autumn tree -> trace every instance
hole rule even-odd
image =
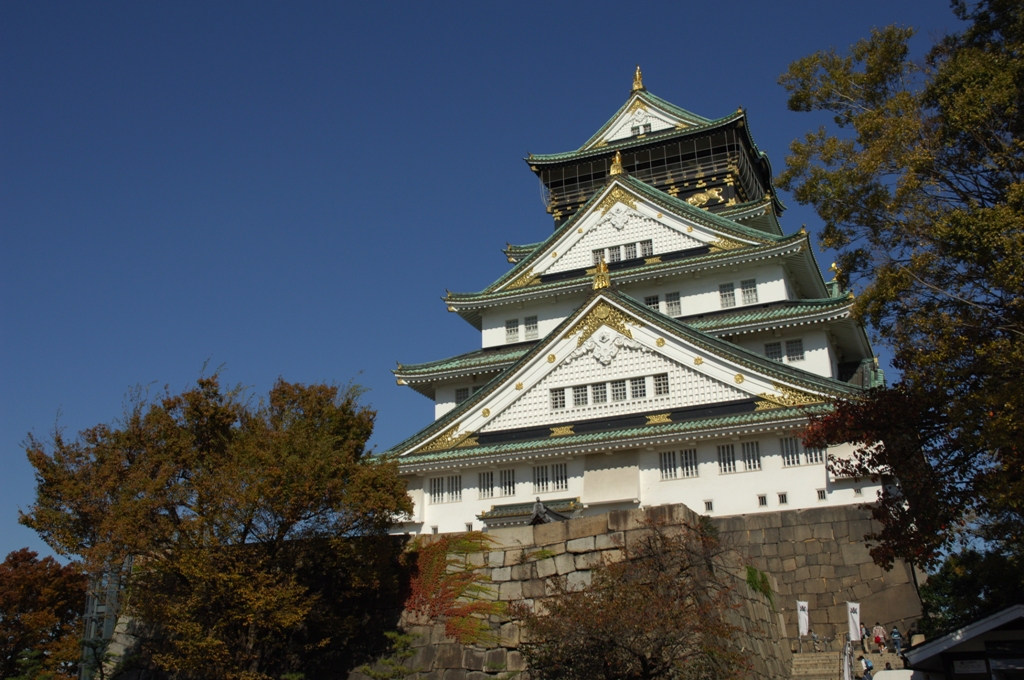
[[[80,657],[81,619],[85,605],[86,579],[75,564],[63,566],[51,557],[38,558],[37,552],[25,548],[10,553],[0,565],[0,678],[32,677],[71,680],[77,677],[77,663]]]
[[[726,619],[731,603],[731,589],[726,572],[725,552],[711,524],[705,522],[693,527],[650,527],[639,541],[623,548],[622,561],[594,568],[591,586],[575,590],[564,580],[552,579],[555,589],[553,596],[542,601],[542,614],[531,611],[512,612],[522,617],[530,640],[520,647],[529,665],[531,677],[541,680],[680,680],[739,677],[744,669],[743,659],[729,644],[736,630]]]
[[[399,603],[388,600],[400,592],[396,563],[399,546],[386,535],[395,520],[412,509],[394,463],[374,458],[366,449],[375,414],[358,402],[359,391],[320,384],[306,386],[278,381],[266,399],[254,404],[237,389],[224,390],[216,376],[200,379],[192,389],[149,400],[137,394],[121,420],[87,429],[73,440],[56,431],[50,446],[30,436],[26,452],[37,473],[37,501],[21,519],[60,554],[80,557],[89,572],[119,576],[125,585],[125,613],[133,617],[141,661],[178,678],[267,678],[298,672],[323,677],[340,672],[359,646],[372,647],[372,632]]]
[[[857,457],[839,466],[848,474],[863,476],[894,475],[897,483],[886,488],[874,514],[886,527],[873,554],[883,566],[899,556],[927,566],[960,539],[980,538],[995,550],[1024,559],[1024,343],[1024,5],[1016,0],[983,0],[977,4],[955,1],[952,9],[967,27],[936,42],[923,59],[911,58],[912,29],[893,26],[877,30],[844,53],[829,49],[795,61],[781,79],[793,111],[830,113],[830,122],[793,143],[779,183],[801,203],[812,206],[823,220],[822,245],[837,250],[841,282],[859,289],[855,310],[892,349],[900,382],[871,394],[864,403],[843,403],[809,430],[809,444],[852,442],[857,446]]]

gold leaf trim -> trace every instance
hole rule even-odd
[[[548,363],[554,363],[556,360],[556,356],[553,354],[548,354],[547,359]]]
[[[821,397],[773,382],[773,388],[782,394],[776,395],[765,393],[758,395],[762,401],[758,401],[755,406],[755,410],[766,410],[774,408],[780,408],[809,405],[825,402]]]
[[[513,289],[537,284],[541,282],[540,276],[534,276],[533,268],[531,268],[525,272],[509,284],[508,284],[507,289]]]
[[[645,258],[645,264],[648,265],[663,263],[660,256],[656,256],[649,258]]]
[[[664,338],[659,337],[656,341],[656,346],[660,347],[664,347],[665,343],[665,342]]]
[[[617,203],[622,203],[631,208],[636,209],[636,198],[631,194],[620,187],[616,187],[597,205],[597,210],[602,216]]]
[[[741,384],[743,383],[745,379],[743,375],[738,373],[734,376],[734,380],[737,384]]]
[[[551,437],[571,435],[575,434],[573,430],[573,425],[564,426],[551,427]]]
[[[515,389],[518,390],[522,390],[523,388],[523,383],[521,382],[517,382],[515,386]]]
[[[647,106],[642,100],[638,99],[633,102],[633,104],[627,109],[626,114],[630,115],[634,113],[638,110],[649,111]]]
[[[449,428],[441,435],[420,449],[421,452],[429,452],[453,448],[458,441],[463,438],[467,437],[472,433],[468,431],[462,436],[458,435],[458,431],[461,425],[461,421]]]
[[[710,244],[710,252],[719,252],[727,250],[733,250],[746,247],[746,244],[741,243],[728,239],[720,238]]]
[[[579,333],[581,334],[577,343],[577,347],[581,346],[600,326],[605,325],[625,336],[632,339],[632,334],[626,324],[640,328],[644,327],[642,323],[626,315],[602,300],[593,308],[568,331],[564,338],[569,338]]]
[[[700,365],[704,362],[703,358],[698,356],[694,358],[694,364],[696,365]]]
[[[482,416],[485,418],[490,417],[491,413],[490,409],[486,408],[485,407],[482,411]]]
[[[672,422],[670,413],[663,413],[665,414],[646,415],[647,425],[661,424],[670,423]]]
[[[469,436],[461,440],[457,445],[452,448],[462,448],[478,446],[479,444],[477,437]]]

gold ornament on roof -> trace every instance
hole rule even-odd
[[[773,382],[773,387],[779,394],[760,393],[760,400],[756,402],[755,411],[801,406],[822,403],[826,400],[818,396]]]
[[[633,79],[632,92],[644,91],[645,89],[642,80],[642,73],[640,68],[638,64],[637,64],[635,72]]]
[[[602,255],[594,272],[593,290],[597,290],[610,287],[610,278],[608,268]]]
[[[602,326],[606,326],[631,339],[633,336],[627,324],[643,329],[643,324],[635,318],[627,316],[618,309],[613,307],[604,300],[600,300],[597,305],[585,315],[566,333],[565,338],[569,338],[579,333],[577,347],[581,346]]]
[[[624,171],[622,163],[622,157],[620,152],[617,150],[608,175],[618,175],[623,174]]]

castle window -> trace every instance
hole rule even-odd
[[[680,452],[681,456],[681,461],[682,476],[689,478],[698,476],[697,457],[696,449],[688,449]]]
[[[678,478],[677,455],[676,451],[666,451],[660,453],[660,462],[661,480],[667,480]]]
[[[641,132],[641,126],[639,125],[635,125],[631,127],[631,134],[635,136],[640,134]]]
[[[519,319],[513,319],[505,321],[506,339],[507,343],[519,342]]]
[[[758,297],[756,283],[756,279],[749,279],[741,281],[741,286],[742,300],[743,304],[752,304],[758,302]]]
[[[462,498],[462,488],[461,475],[455,475],[453,476],[448,476],[447,481],[446,498],[447,502],[461,502]]]
[[[492,498],[494,495],[494,475],[492,471],[485,472],[480,472],[478,476],[479,481],[478,485],[479,491],[479,498],[483,499]]]
[[[529,316],[524,319],[525,331],[525,340],[533,340],[538,338],[538,320],[537,316]]]
[[[438,535],[438,526],[431,526],[431,533],[436,535],[437,533]]]
[[[823,448],[812,447],[805,450],[805,459],[807,464],[820,464],[825,462],[825,449]]]
[[[626,380],[620,380],[611,382],[612,400],[615,401],[622,401],[626,399]]]
[[[736,473],[735,447],[731,444],[719,445],[717,448],[718,458],[718,462],[720,474]]]
[[[598,265],[604,258],[605,252],[603,248],[601,249],[596,249],[592,251],[593,265]]]
[[[637,247],[635,243],[631,243],[624,246],[625,250],[625,259],[629,260],[637,257]]]
[[[863,489],[860,487],[855,487],[854,490],[854,495],[858,496],[862,496],[863,494]]]
[[[621,260],[621,246],[614,246],[609,248],[608,249],[608,262],[617,262]]]
[[[778,494],[778,501],[780,505],[784,505],[788,504],[788,494],[784,492]]]
[[[669,395],[669,378],[667,373],[664,374],[659,374],[654,376],[654,389],[656,397],[657,396]]]
[[[783,463],[784,467],[790,467],[799,465],[800,457],[800,448],[799,441],[795,438],[784,438],[780,439],[780,444],[782,453]]]
[[[759,495],[757,496],[758,500],[758,506],[761,507],[767,507],[768,504],[766,495]]]
[[[429,482],[430,499],[433,504],[459,502],[462,500],[462,490],[461,475],[450,475],[452,476],[431,478]]]
[[[783,358],[781,342],[764,343],[765,356],[769,359],[781,362]]]
[[[646,134],[651,132],[652,128],[652,124],[648,123],[644,123],[642,127],[644,133]]]
[[[455,398],[456,404],[460,404],[468,399],[470,395],[470,390],[467,386],[466,388],[457,388],[455,392]]]
[[[515,496],[515,469],[504,469],[499,471],[499,493],[503,496]]]
[[[551,408],[557,410],[566,408],[565,393],[565,389],[563,388],[549,390],[550,392]]]
[[[705,512],[712,512],[713,510],[713,501],[711,500],[705,500],[704,502],[705,508]]]
[[[801,339],[799,339],[786,341],[786,362],[803,361],[805,357],[804,350]]]
[[[734,283],[719,284],[720,303],[722,309],[736,307],[735,288]]]
[[[653,256],[653,240],[645,240],[640,242],[641,257],[649,257]]]
[[[593,403],[603,403],[607,402],[607,384],[602,383],[592,385],[592,397]]]
[[[659,296],[656,295],[652,296],[646,296],[644,299],[644,303],[646,307],[655,311],[659,311]]]
[[[744,467],[746,471],[755,471],[761,469],[761,460],[759,450],[759,444],[756,440],[752,442],[744,442],[742,445],[742,451],[744,463]]]
[[[630,380],[631,396],[634,399],[646,397],[646,379],[641,377],[642,378],[634,378]]]
[[[587,386],[575,386],[573,389],[573,404],[575,407],[586,406],[588,402],[587,399]]]
[[[826,489],[818,489],[817,492],[817,497],[819,501],[823,501],[827,499],[827,496]]]
[[[564,491],[568,489],[567,464],[561,463],[563,464],[555,464],[551,465],[552,486],[554,491]]]
[[[666,307],[666,314],[670,316],[677,316],[681,315],[681,311],[680,296],[678,292],[673,292],[671,293],[667,293],[665,297]]]
[[[549,471],[548,466],[537,466],[533,468],[533,493],[545,493],[551,490],[550,486]]]

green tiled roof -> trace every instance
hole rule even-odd
[[[538,243],[515,245],[517,244],[507,244],[506,248],[503,251],[507,256],[519,259],[528,255],[531,253],[544,243],[544,241]]]
[[[703,331],[714,330],[727,327],[776,321],[831,312],[847,311],[853,304],[852,298],[831,298],[794,301],[791,305],[754,305],[738,308],[728,313],[702,315],[702,318],[684,317],[678,320],[691,328]]]
[[[513,504],[495,505],[489,510],[478,515],[478,519],[495,519],[529,517],[533,514],[535,502]],[[561,499],[544,502],[546,508],[555,512],[563,514],[571,513],[582,508],[578,498]]]
[[[505,442],[487,446],[457,448],[404,457],[400,459],[400,465],[410,465],[505,454],[518,454],[556,447],[561,448],[617,442],[625,440],[641,439],[669,435],[800,418],[810,414],[825,414],[832,408],[828,403],[806,406],[757,411],[740,414],[623,429],[582,434],[568,435],[535,440]]]
[[[707,125],[711,120],[683,109],[656,96],[644,89],[638,92],[632,93],[627,100],[598,131],[587,140],[580,149],[582,151],[595,144],[598,140],[619,116],[623,113],[634,99],[634,95],[652,106],[689,123],[691,127]]]
[[[452,357],[431,362],[416,364],[399,364],[399,368],[393,371],[396,375],[411,377],[421,375],[427,375],[444,372],[486,367],[494,365],[501,366],[512,363],[531,349],[535,343],[529,343],[506,347],[479,349]]]

